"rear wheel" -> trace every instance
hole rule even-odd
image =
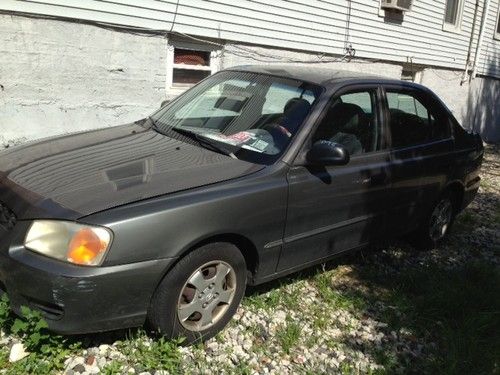
[[[193,251],[181,260],[169,271],[160,284],[153,297],[148,314],[148,322],[153,329],[168,338],[185,337],[188,344],[197,341],[204,341],[213,336],[227,324],[236,311],[243,296],[246,286],[246,264],[241,252],[234,245],[226,243],[213,243],[201,247]]]
[[[414,238],[417,246],[424,249],[430,249],[434,248],[444,241],[449,233],[455,217],[455,209],[453,203],[452,196],[449,194],[444,194],[437,202],[421,224],[419,228],[414,234]]]

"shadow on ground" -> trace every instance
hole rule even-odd
[[[388,325],[383,334],[407,332],[407,340],[414,341],[419,350],[415,355],[404,355],[398,346],[387,345],[375,351],[376,361],[384,367],[384,373],[400,372],[409,373],[470,374],[500,374],[500,186],[497,181],[500,176],[500,147],[488,146],[489,152],[482,167],[483,187],[472,205],[459,216],[449,240],[439,248],[431,251],[418,251],[404,241],[378,244],[355,254],[341,256],[329,263],[247,290],[247,297],[259,295],[301,280],[307,280],[314,283],[326,272],[331,272],[330,286],[347,299],[363,302],[354,306],[352,313]],[[346,333],[343,344],[352,346],[354,350],[373,353],[373,342],[353,342]]]

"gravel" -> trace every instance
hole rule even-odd
[[[328,373],[371,373],[385,370],[391,360],[387,353],[393,355],[397,371],[404,372],[414,359],[426,355],[435,344],[426,335],[418,335],[407,327],[394,328],[377,318],[384,314],[400,314],[397,308],[382,298],[373,298],[378,292],[382,296],[385,291],[356,277],[358,270],[374,265],[387,274],[401,272],[412,267],[437,264],[446,268],[454,268],[478,258],[499,265],[500,229],[498,224],[500,216],[500,153],[498,147],[488,147],[482,174],[482,183],[479,194],[469,208],[458,218],[455,230],[447,244],[433,251],[419,252],[411,250],[407,244],[392,243],[339,259],[322,270],[314,270],[258,289],[250,290],[241,307],[227,328],[208,342],[190,347],[178,347],[180,367],[170,372],[209,374],[232,373],[265,374]],[[157,368],[145,370],[140,360],[130,358],[130,352],[123,349],[127,339],[121,331],[84,338],[84,350],[65,361],[65,374],[98,374],[115,362],[123,365],[117,372],[144,375],[161,375],[170,373]],[[19,351],[19,343],[2,333],[0,337],[1,344]],[[138,339],[147,347],[153,347],[152,339],[140,334]],[[382,360],[379,353],[386,353]]]

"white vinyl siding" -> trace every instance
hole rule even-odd
[[[475,8],[475,0],[457,0],[461,5],[461,22],[460,33],[450,33],[442,30],[447,0],[415,0],[411,11],[405,12],[402,23],[392,22],[379,15],[380,0],[355,0],[349,1],[327,0],[310,0],[306,2],[297,0],[237,0],[175,0],[20,0],[0,0],[0,9],[6,10],[72,18],[159,30],[166,33],[170,31],[219,40],[226,40],[230,43],[244,43],[326,54],[344,55],[348,6],[352,6],[350,19],[349,42],[356,51],[356,57],[405,63],[411,60],[415,64],[458,69],[463,69],[466,62]],[[489,32],[494,31],[496,16]],[[476,23],[479,29],[481,12]]]

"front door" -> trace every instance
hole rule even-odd
[[[380,90],[375,86],[343,91],[334,97],[323,118],[307,144],[310,145],[319,140],[326,140],[342,144],[350,154],[350,162],[343,166],[312,167],[306,164],[292,167],[288,173],[289,193],[288,209],[283,249],[278,266],[278,271],[296,268],[327,258],[337,253],[364,245],[385,232],[385,211],[390,203],[386,201],[390,184],[388,173],[390,156],[385,146],[380,107]]]

